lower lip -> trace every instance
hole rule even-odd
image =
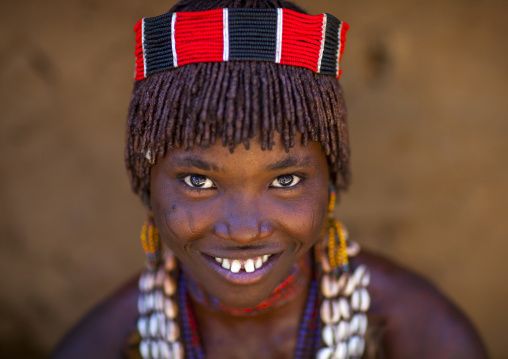
[[[202,254],[205,259],[207,263],[209,263],[212,269],[213,270],[227,281],[234,284],[241,285],[246,285],[253,284],[262,280],[270,271],[275,265],[281,254],[282,253],[277,253],[271,255],[261,268],[257,269],[253,272],[249,273],[246,272],[242,269],[239,273],[233,273],[229,270],[222,268],[221,264],[217,262],[214,258],[205,254]]]

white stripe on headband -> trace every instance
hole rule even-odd
[[[229,50],[230,52],[229,45],[229,13],[227,8],[224,8],[223,11],[223,61],[226,62],[229,60]]]
[[[276,45],[276,51],[275,62],[280,64],[282,52],[282,45],[283,23],[283,9],[278,7],[277,12],[277,24]]]
[[[178,67],[177,53],[176,49],[175,32],[175,26],[177,13],[176,12],[172,14],[171,28],[171,32],[172,50],[173,62],[174,68]]]

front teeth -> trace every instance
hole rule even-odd
[[[217,257],[215,258],[216,262],[220,263],[223,268],[229,270],[233,273],[238,273],[242,268],[248,273],[252,273],[257,269],[261,268],[271,255],[260,256],[252,259],[243,260],[233,259],[219,258]]]

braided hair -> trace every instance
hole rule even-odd
[[[196,63],[157,73],[135,83],[128,113],[125,161],[133,191],[140,195],[145,205],[150,209],[150,168],[155,161],[173,148],[190,149],[196,147],[206,148],[218,140],[233,153],[236,146],[243,144],[248,150],[251,138],[258,137],[263,150],[272,148],[275,136],[279,136],[287,153],[294,146],[297,133],[301,134],[302,145],[306,146],[309,141],[319,142],[326,155],[332,179],[338,189],[346,189],[350,181],[349,146],[346,117],[347,113],[341,87],[334,77],[314,73],[309,69],[260,61],[230,61],[224,62]],[[223,8],[285,8],[304,13],[302,9],[291,3],[279,0],[181,0],[169,12],[207,10]]]

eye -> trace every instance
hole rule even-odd
[[[187,175],[187,176],[183,178],[184,182],[189,186],[195,188],[200,188],[204,189],[213,188],[215,187],[215,184],[208,177],[201,175],[194,174],[190,175]]]
[[[292,187],[299,183],[301,180],[301,178],[295,175],[291,174],[287,174],[279,176],[271,183],[272,188],[273,187]]]

